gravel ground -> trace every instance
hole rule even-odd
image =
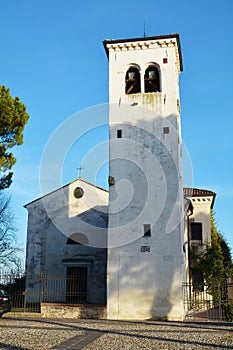
[[[48,323],[43,319],[37,319],[33,320],[29,319],[10,318],[5,316],[0,319],[0,349],[25,350],[33,349],[38,350],[46,350],[50,349],[56,345],[61,343],[77,335],[80,335],[84,333],[81,329],[74,329],[66,325],[62,325],[60,322],[52,321]]]
[[[4,350],[8,349],[15,350],[48,350],[63,342],[76,336],[83,337],[87,332],[99,330],[102,334],[99,338],[85,346],[83,349],[88,350],[121,350],[154,349],[158,350],[175,349],[173,350],[206,349],[233,349],[233,324],[225,323],[176,323],[151,321],[141,322],[106,321],[92,320],[78,320],[30,318],[16,318],[9,314],[0,319],[0,350]]]
[[[84,350],[94,350],[101,349],[106,350],[125,349],[123,350],[159,349],[163,350],[170,349],[178,350],[185,349],[233,349],[233,329],[232,325],[206,324],[177,323],[161,322],[146,322],[144,323],[139,323],[135,327],[135,323],[112,327],[111,328],[115,330],[106,333],[100,338],[85,347]]]

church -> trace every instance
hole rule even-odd
[[[182,288],[183,284],[202,277],[190,268],[189,255],[191,245],[201,246],[207,242],[211,242],[210,225],[210,212],[215,200],[215,193],[209,190],[184,188],[182,172],[182,147],[179,84],[179,76],[183,69],[180,39],[178,34],[114,40],[105,40],[103,44],[109,63],[109,190],[105,190],[80,178],[24,206],[28,211],[27,254],[26,259],[26,288],[27,302],[37,301],[41,303],[41,307],[60,310],[70,307],[75,315],[75,309],[86,308],[89,314],[97,306],[102,309],[92,317],[124,320],[128,319],[141,320],[154,319],[183,321],[186,313]]]

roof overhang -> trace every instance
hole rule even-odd
[[[104,40],[103,43],[108,59],[109,57],[109,45],[124,44],[129,43],[142,42],[140,43],[147,42],[160,42],[162,41],[167,42],[167,40],[169,40],[176,39],[178,52],[179,54],[180,67],[180,71],[183,71],[183,66],[182,55],[181,50],[180,37],[178,33],[174,33],[172,34],[163,35],[157,36],[149,36],[136,38],[116,39],[113,40],[111,39]]]
[[[211,205],[211,209],[213,208],[216,196],[216,193],[212,191],[204,189],[192,188],[183,188],[183,193],[186,198],[199,197],[212,197]]]

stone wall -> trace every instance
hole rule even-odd
[[[82,305],[51,303],[41,303],[41,316],[44,317],[61,318],[84,319],[105,319],[107,318],[106,307],[105,305]]]

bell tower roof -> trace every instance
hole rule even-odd
[[[171,34],[156,36],[150,36],[137,38],[115,39],[114,40],[110,39],[104,40],[103,43],[108,59],[109,57],[109,51],[116,51],[139,50],[148,49],[158,47],[166,47],[175,46],[177,51],[177,58],[179,62],[180,71],[183,71],[183,66],[181,50],[180,39],[178,32],[173,34]]]

